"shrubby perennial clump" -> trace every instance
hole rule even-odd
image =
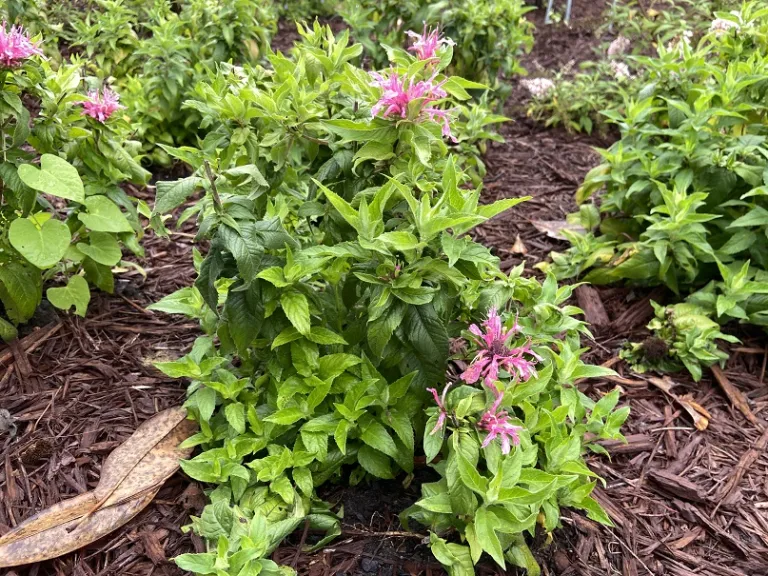
[[[0,317],[0,336],[7,341],[17,337],[17,325],[27,322],[34,314],[42,299],[44,283],[66,279],[64,286],[50,286],[45,295],[55,307],[85,315],[90,298],[89,284],[111,293],[115,287],[111,269],[123,259],[121,245],[139,256],[143,251],[138,241],[143,231],[138,215],[139,211],[149,212],[145,205],[129,197],[117,184],[124,182],[146,183],[150,174],[140,166],[139,144],[130,139],[130,128],[124,119],[113,117],[118,108],[116,95],[107,87],[85,94],[81,84],[96,85],[96,79],[80,77],[80,61],[60,64],[54,69],[42,55],[42,39],[32,39],[21,27],[3,22],[0,26],[0,217],[0,299],[3,311]]]
[[[587,233],[566,232],[573,246],[564,253],[552,253],[552,264],[544,267],[563,279],[583,275],[586,281],[601,284],[624,281],[645,285],[665,285],[688,303],[669,307],[648,326],[666,345],[668,353],[657,359],[645,357],[641,346],[631,346],[625,354],[638,365],[663,369],[684,365],[698,380],[703,367],[723,362],[727,355],[717,350],[716,339],[727,339],[717,327],[735,321],[768,327],[768,213],[767,209],[768,159],[765,100],[768,89],[768,11],[756,2],[747,2],[737,13],[718,13],[709,33],[694,47],[683,36],[671,50],[660,45],[656,56],[634,58],[645,71],[645,86],[626,97],[624,110],[604,113],[621,131],[621,139],[608,149],[599,151],[604,161],[588,174],[576,197],[582,209],[569,219],[580,222]],[[602,190],[599,209],[585,202]]]
[[[567,303],[572,287],[558,287],[552,274],[543,283],[521,276],[522,266],[503,274],[496,257],[466,234],[470,229],[527,198],[507,199],[484,206],[468,172],[473,156],[464,154],[462,116],[471,91],[484,87],[449,73],[454,46],[425,30],[418,37],[438,44],[422,51],[389,47],[390,67],[371,74],[353,64],[363,48],[317,24],[299,29],[302,39],[288,56],[270,53],[268,69],[222,67],[196,86],[187,107],[200,115],[207,134],[198,148],[165,148],[192,167],[193,174],[179,181],[158,183],[153,223],[162,233],[172,212],[200,189],[204,194],[181,213],[181,220],[198,217],[198,239],[210,245],[205,255],[196,252],[197,282],[155,304],[153,309],[197,318],[204,331],[187,357],[157,365],[167,375],[191,379],[187,408],[201,428],[186,444],[202,451],[181,466],[190,477],[213,485],[208,506],[191,527],[209,542],[208,552],[178,556],[178,566],[196,573],[223,575],[291,573],[268,559],[269,552],[305,521],[327,535],[315,545],[322,546],[340,532],[339,518],[316,494],[325,482],[357,483],[413,475],[416,455],[423,452],[436,480],[422,485],[422,499],[401,515],[403,524],[416,522],[429,528],[431,551],[452,575],[469,575],[485,554],[502,567],[509,563],[539,573],[526,537],[558,527],[561,506],[577,507],[599,522],[611,522],[590,495],[597,480],[582,459],[586,451],[602,451],[598,438],[618,438],[629,408],[617,409],[618,389],[596,402],[577,391],[576,379],[610,374],[609,370],[583,364],[579,339],[588,329]]]

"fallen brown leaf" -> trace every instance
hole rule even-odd
[[[528,253],[528,250],[525,244],[521,238],[519,234],[518,234],[512,247],[511,252],[515,254],[520,254],[524,255]]]
[[[195,431],[195,423],[186,419],[184,408],[172,408],[156,415],[142,424],[126,441],[112,452],[103,465],[99,483],[94,490],[54,505],[29,518],[0,539],[0,567],[7,567],[43,561],[78,549],[106,535],[126,523],[150,503],[162,485],[179,468],[179,460],[190,456],[192,449],[180,449],[178,445]]]
[[[532,220],[531,224],[539,231],[554,239],[563,240],[568,240],[562,231],[565,230],[582,234],[586,233],[586,229],[577,224],[572,224],[564,220],[549,221],[539,220]]]
[[[708,426],[711,415],[705,408],[694,401],[691,395],[679,396],[672,392],[672,388],[677,384],[666,375],[662,378],[650,377],[646,380],[666,393],[680,405],[691,417],[696,428],[701,431],[705,430]]]

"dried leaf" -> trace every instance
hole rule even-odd
[[[28,519],[0,539],[0,567],[7,567],[43,561],[78,549],[106,535],[126,523],[150,503],[162,485],[178,468],[180,459],[189,457],[192,449],[178,449],[179,444],[193,433],[196,425],[185,418],[187,412],[182,408],[173,408],[158,414],[144,423],[120,446],[113,451],[104,463],[99,484],[94,490],[54,505]]]
[[[577,224],[572,224],[564,220],[549,221],[539,220],[532,220],[531,222],[536,229],[541,232],[552,238],[560,240],[568,240],[561,231],[565,230],[581,234],[586,234],[586,229]]]
[[[512,247],[511,252],[515,254],[521,254],[523,255],[528,253],[528,249],[522,240],[519,234],[518,234]]]
[[[706,409],[694,401],[691,395],[678,396],[672,392],[672,388],[677,384],[665,375],[663,378],[649,377],[648,381],[663,391],[676,401],[691,417],[696,428],[701,431],[705,430],[708,426],[711,415]]]

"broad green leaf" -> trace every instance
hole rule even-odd
[[[4,306],[7,317],[15,324],[26,322],[34,313],[42,298],[42,278],[39,270],[34,267],[15,262],[0,263],[0,300]]]
[[[47,269],[57,264],[64,256],[71,242],[71,235],[69,229],[65,223],[54,218],[47,219],[40,227],[27,218],[19,218],[12,221],[8,231],[8,237],[11,244],[25,259],[35,266],[41,269]]]
[[[390,479],[394,478],[391,468],[391,464],[389,458],[384,454],[367,445],[362,445],[358,451],[358,461],[364,470],[376,477],[384,479]]]
[[[27,163],[18,167],[18,176],[29,187],[40,192],[80,203],[84,203],[85,195],[83,184],[76,168],[58,156],[47,154],[42,154],[40,162],[40,169]]]
[[[104,232],[98,232],[94,231],[89,234],[89,243],[77,243],[78,250],[98,263],[110,267],[115,266],[120,260],[123,255],[118,242],[112,233]]]
[[[56,307],[63,310],[67,310],[74,306],[76,315],[85,316],[88,304],[90,300],[90,291],[87,281],[82,276],[76,275],[70,278],[66,286],[60,287],[49,288],[46,293],[48,300]]]
[[[125,216],[117,205],[105,196],[101,195],[87,197],[84,201],[88,213],[82,213],[78,214],[78,219],[89,229],[93,231],[118,233],[123,232],[133,232],[133,229]]]
[[[499,539],[495,532],[495,528],[498,524],[498,520],[493,513],[483,506],[476,511],[474,522],[474,527],[478,542],[487,553],[503,568],[505,568],[505,564],[503,552]]]

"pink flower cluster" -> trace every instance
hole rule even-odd
[[[519,445],[519,432],[523,428],[510,423],[508,413],[499,409],[505,393],[496,386],[500,369],[506,370],[516,380],[527,380],[536,374],[535,363],[543,359],[532,351],[530,342],[515,348],[510,348],[507,344],[509,337],[520,330],[517,320],[509,330],[504,329],[501,318],[495,308],[490,308],[487,320],[482,323],[482,328],[474,324],[469,327],[480,350],[470,366],[460,375],[463,381],[471,385],[482,379],[495,395],[495,402],[482,416],[476,426],[488,433],[482,444],[484,448],[497,438],[501,441],[502,454],[508,454],[512,445]],[[448,383],[440,396],[435,389],[429,389],[439,409],[437,424],[429,434],[434,434],[444,426],[447,417],[446,394],[452,384]]]
[[[504,369],[517,380],[527,380],[532,376],[536,375],[535,364],[542,359],[531,350],[530,341],[522,346],[511,348],[507,347],[507,341],[511,335],[520,330],[516,320],[511,330],[505,330],[502,325],[501,319],[495,308],[491,308],[487,320],[482,323],[484,331],[474,323],[468,330],[476,337],[476,343],[480,349],[476,357],[467,369],[462,373],[461,377],[467,384],[472,384],[483,378],[486,385],[492,388],[494,383],[498,378],[499,369]]]
[[[499,407],[503,398],[503,392],[498,394],[496,400],[491,408],[485,412],[478,423],[478,427],[488,432],[487,436],[481,445],[485,449],[495,438],[500,438],[502,454],[508,454],[512,444],[516,446],[520,444],[519,433],[523,428],[512,424],[508,422],[508,413],[505,411],[499,411]]]
[[[21,26],[12,25],[9,30],[6,30],[7,23],[4,20],[0,25],[0,67],[9,68],[13,68],[19,66],[22,61],[34,55],[42,55],[42,52],[36,43],[32,42]]]
[[[442,110],[430,104],[447,96],[446,91],[441,87],[445,82],[435,83],[436,74],[426,80],[416,80],[405,75],[402,76],[392,69],[387,77],[375,72],[370,72],[374,80],[371,85],[382,89],[383,93],[378,101],[372,108],[372,116],[380,115],[383,119],[394,116],[404,119],[409,118],[409,106],[411,102],[419,101],[419,108],[415,118],[410,118],[415,122],[422,122],[428,120],[442,123],[442,134],[455,142],[450,129],[448,110]]]
[[[82,103],[84,113],[102,123],[106,122],[112,114],[118,110],[124,108],[119,103],[119,95],[108,88],[104,88],[100,91],[90,91],[87,95],[88,99]]]
[[[442,37],[437,28],[429,30],[425,22],[422,34],[419,34],[413,31],[408,31],[407,35],[416,40],[407,50],[414,52],[419,60],[439,60],[437,53],[438,48],[442,45],[454,46],[455,44],[451,39]]]

